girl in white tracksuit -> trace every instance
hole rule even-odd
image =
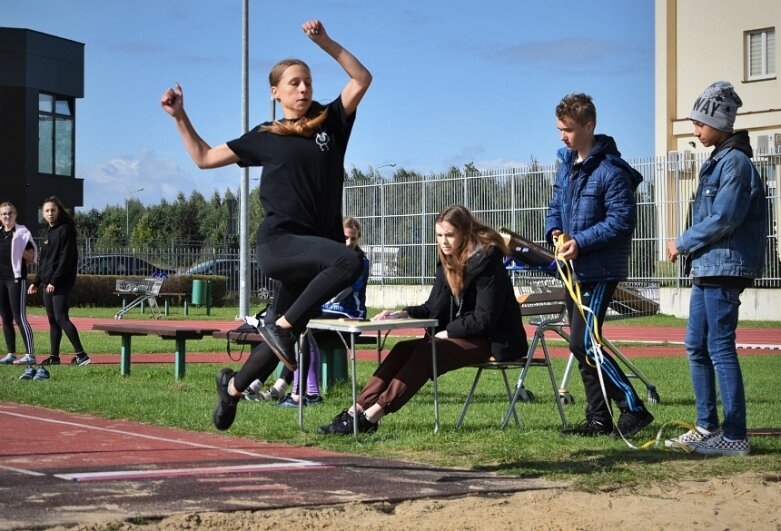
[[[31,233],[25,226],[16,223],[16,208],[11,202],[2,202],[0,206],[0,221],[2,225],[0,232],[0,317],[3,323],[3,332],[7,348],[7,355],[0,360],[1,364],[35,364],[33,333],[26,316],[27,294],[27,264],[37,260],[37,248]],[[16,356],[16,336],[14,328],[14,321],[20,330],[27,354],[19,360]]]

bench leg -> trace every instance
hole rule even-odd
[[[176,348],[175,355],[175,367],[176,379],[180,379],[184,378],[185,374],[185,369],[186,349],[185,351],[186,340],[178,337],[175,341]]]
[[[167,318],[170,314],[170,308],[169,299],[168,297],[164,297],[164,313]]]
[[[120,374],[123,376],[130,376],[131,352],[131,342],[132,336],[128,335],[122,335],[121,338],[121,349],[120,353],[121,357],[120,366]]]

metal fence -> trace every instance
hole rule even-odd
[[[485,223],[494,227],[505,226],[537,243],[544,243],[544,222],[557,167],[535,163],[524,167],[477,172],[446,174],[389,180],[379,179],[374,182],[349,184],[344,187],[345,212],[362,223],[362,246],[372,263],[371,282],[394,284],[427,284],[432,282],[436,260],[434,219],[441,210],[453,204],[461,204],[469,208]],[[667,262],[664,255],[665,241],[678,235],[685,229],[696,189],[699,169],[708,154],[674,153],[668,156],[627,161],[643,175],[644,180],[637,190],[638,222],[633,238],[629,281],[641,285],[684,285],[688,282],[679,265]],[[768,211],[766,263],[757,287],[781,287],[781,267],[777,220],[780,208],[777,183],[781,156],[756,156],[754,161],[766,186]]]
[[[506,227],[537,243],[543,243],[544,222],[556,170],[556,166],[533,163],[524,167],[476,172],[419,176],[404,173],[391,180],[379,179],[373,182],[345,183],[344,206],[346,214],[357,218],[362,226],[362,246],[371,261],[370,284],[424,285],[433,282],[436,253],[434,219],[441,210],[453,204],[464,204],[487,224],[494,227]],[[664,256],[664,240],[677,236],[686,227],[700,168],[706,156],[683,152],[664,157],[628,161],[645,177],[637,192],[638,223],[633,237],[629,282],[641,290],[648,286],[687,285],[688,281],[678,265],[667,262]],[[173,241],[163,248],[135,247],[95,248],[93,241],[81,242],[79,249],[83,274],[150,275],[148,268],[176,273],[217,274],[228,276],[228,291],[239,290],[238,250],[208,244]],[[781,265],[777,222],[781,208],[777,175],[781,170],[781,155],[757,156],[754,161],[767,187],[768,223],[765,268],[756,285],[760,287],[781,287]],[[272,283],[252,262],[249,293],[268,292]]]

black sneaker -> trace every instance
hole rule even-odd
[[[564,429],[561,433],[564,435],[576,435],[584,437],[589,437],[612,434],[613,428],[612,424],[606,424],[600,421],[593,419],[586,419],[585,421],[571,428]]]
[[[258,328],[258,332],[274,353],[283,363],[289,370],[294,371],[297,369],[297,364],[294,345],[295,341],[291,332],[272,323]]]
[[[50,356],[44,360],[40,363],[40,365],[45,366],[56,365],[60,365],[61,361],[59,356]]]
[[[213,423],[217,429],[223,431],[229,429],[234,421],[236,415],[237,405],[241,397],[232,397],[228,391],[228,386],[235,373],[231,368],[223,368],[218,373],[216,377],[216,384],[218,399],[216,406],[213,413]]]
[[[306,394],[304,398],[305,404],[305,405],[309,406],[318,405],[323,403],[323,399],[320,395],[316,395]]]
[[[70,364],[76,366],[82,366],[90,364],[91,360],[87,354],[82,351],[72,358]]]
[[[324,425],[318,428],[317,433],[322,434],[330,434],[349,435],[354,433],[354,418],[345,409],[343,412],[336,416],[330,424]],[[372,433],[377,431],[378,424],[370,422],[363,412],[358,415],[358,433]]]
[[[652,423],[654,419],[653,415],[645,409],[641,410],[643,411],[637,412],[626,411],[621,413],[616,426],[612,433],[614,437],[629,437],[636,434],[642,429]]]

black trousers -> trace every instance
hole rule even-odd
[[[16,322],[20,330],[27,354],[34,354],[34,347],[33,332],[26,315],[27,295],[27,280],[23,279],[0,280],[0,315],[3,325],[3,331],[8,353],[16,353],[16,338],[13,323]]]
[[[567,291],[566,302],[570,325],[570,350],[578,361],[580,373],[584,384],[587,403],[586,408],[586,418],[608,424],[612,423],[609,403],[605,401],[596,366],[597,363],[590,331],[595,321],[601,337],[602,326],[608,307],[618,282],[600,282],[580,285],[582,303],[592,311],[584,311],[585,317],[581,313]],[[602,360],[601,369],[606,393],[610,401],[614,402],[621,411],[639,412],[644,410],[644,406],[625,374],[606,350],[602,349]]]
[[[63,333],[65,334],[73,346],[76,353],[84,352],[77,329],[69,317],[69,298],[70,288],[57,287],[52,295],[46,292],[46,283],[42,283],[39,288],[42,293],[42,299],[47,315],[50,327],[50,340],[51,348],[50,355],[59,357],[61,340]]]

